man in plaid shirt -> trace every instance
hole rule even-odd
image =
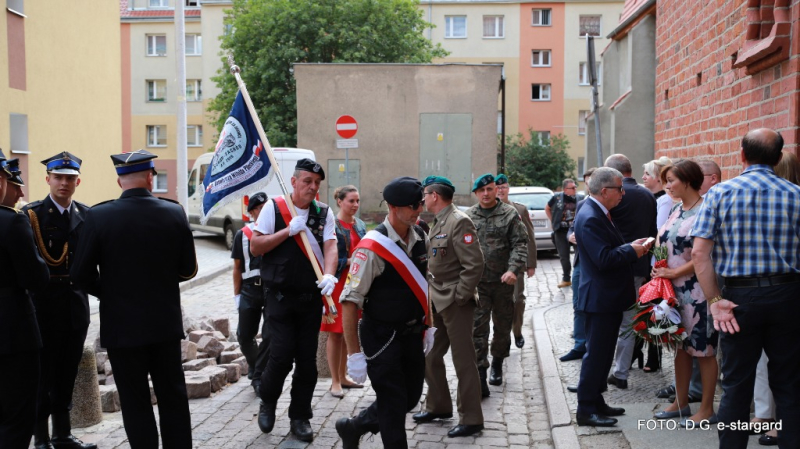
[[[781,447],[800,447],[800,403],[796,400],[800,392],[800,351],[796,329],[800,320],[800,188],[776,175],[772,168],[782,157],[783,139],[777,131],[762,128],[748,132],[742,140],[741,159],[744,170],[740,175],[709,190],[690,235],[695,237],[692,258],[700,285],[707,300],[715,329],[721,330],[720,347],[722,352],[723,394],[718,412],[720,448],[745,448],[748,442],[748,431],[730,426],[749,422],[756,367],[763,348],[769,358],[769,377],[776,404],[777,418],[783,425],[778,437]],[[720,292],[716,277],[717,273],[724,278],[724,289]]]

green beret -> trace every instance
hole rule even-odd
[[[422,183],[423,187],[426,187],[433,184],[440,184],[449,187],[455,191],[455,187],[450,180],[444,177],[438,176],[429,176],[424,179]]]
[[[473,193],[477,190],[487,185],[495,182],[495,177],[490,173],[488,173],[483,175],[476,179],[473,185],[472,191]]]
[[[494,182],[498,185],[508,184],[508,179],[506,175],[504,174],[499,174],[495,177]]]

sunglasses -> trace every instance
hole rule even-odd
[[[414,210],[416,210],[418,209],[425,204],[425,200],[423,197],[423,199],[411,205],[407,206]]]

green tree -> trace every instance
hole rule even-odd
[[[506,173],[511,185],[524,186],[541,186],[553,189],[561,185],[562,181],[567,178],[575,178],[576,162],[568,155],[569,143],[567,138],[560,134],[551,137],[549,141],[542,139],[539,133],[529,129],[527,139],[520,133],[506,137],[505,161]]]
[[[235,0],[225,19],[226,28],[233,30],[222,37],[223,67],[213,79],[221,89],[221,93],[210,102],[209,110],[215,115],[218,128],[222,128],[238,91],[235,79],[229,72],[226,54],[231,53],[242,70],[241,74],[271,144],[275,146],[295,146],[297,141],[296,86],[291,67],[295,63],[428,63],[434,58],[443,57],[448,54],[439,44],[435,46],[422,35],[423,30],[433,26],[422,19],[423,12],[418,7],[418,0]]]

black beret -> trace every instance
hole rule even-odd
[[[295,170],[299,170],[304,171],[315,173],[321,175],[321,179],[324,180],[325,178],[325,173],[320,164],[308,158],[304,158],[297,161],[295,168]]]
[[[400,177],[392,180],[383,190],[383,198],[388,204],[399,207],[406,206],[410,206],[420,202],[424,196],[424,190],[420,181],[411,177]]]
[[[247,212],[249,212],[268,201],[268,198],[265,192],[259,192],[249,197],[247,207]]]

